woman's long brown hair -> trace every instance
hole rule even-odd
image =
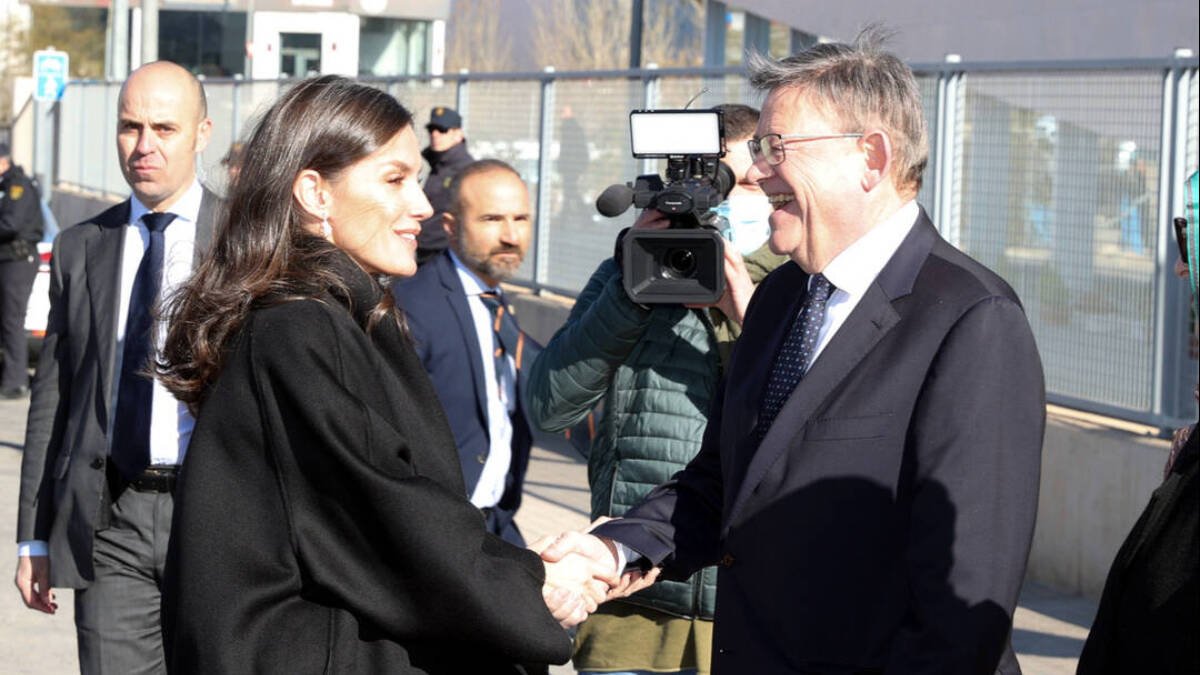
[[[169,323],[165,344],[156,365],[156,374],[177,398],[196,411],[222,368],[228,347],[252,308],[294,299],[317,297],[332,288],[346,290],[330,264],[338,249],[304,229],[307,215],[293,197],[293,183],[300,171],[312,169],[328,180],[335,180],[343,170],[379,148],[412,123],[412,115],[389,94],[336,75],[303,80],[286,92],[265,112],[245,145],[241,168],[218,222],[213,243],[191,280],[163,306]],[[396,313],[389,293],[374,311],[374,320]]]

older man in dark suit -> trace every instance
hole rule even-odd
[[[217,200],[196,180],[195,161],[208,142],[211,127],[202,86],[188,71],[171,62],[154,62],[131,73],[120,91],[116,136],[120,166],[133,196],[95,217],[61,232],[54,245],[47,335],[34,380],[23,459],[17,534],[19,557],[16,584],[27,607],[51,614],[56,610],[51,587],[74,587],[80,666],[84,673],[164,673],[159,623],[160,585],[170,528],[176,467],[181,463],[194,422],[184,407],[147,374],[158,336],[153,312],[159,299],[186,280],[210,236]]]
[[[683,577],[706,564],[719,563],[713,673],[1019,673],[1009,641],[1013,615],[1033,533],[1044,418],[1044,384],[1036,345],[1018,299],[1003,280],[944,241],[916,201],[928,152],[918,86],[908,66],[879,48],[879,29],[867,29],[853,45],[824,43],[781,61],[759,59],[751,66],[753,84],[767,92],[756,137],[749,143],[755,163],[748,176],[759,183],[772,201],[770,247],[792,258],[763,281],[750,304],[722,392],[713,408],[702,449],[693,462],[621,519],[598,526],[592,535],[565,534],[546,554],[550,559],[571,548],[661,566],[663,576]]]
[[[533,437],[520,401],[521,378],[539,346],[521,332],[499,284],[513,275],[521,265],[532,236],[529,194],[517,171],[499,160],[482,160],[466,166],[451,182],[449,204],[443,221],[450,247],[419,269],[415,276],[395,282],[392,293],[405,312],[416,350],[435,387],[456,439],[469,499],[484,513],[490,532],[523,547],[524,541],[513,519],[519,505]]]

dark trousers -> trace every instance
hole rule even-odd
[[[25,330],[25,320],[29,297],[38,270],[38,261],[34,258],[0,262],[0,352],[3,356],[2,374],[0,378],[0,389],[10,389],[28,385],[28,345]]]
[[[93,557],[96,577],[87,588],[75,591],[75,611],[80,669],[82,674],[157,674],[166,672],[160,626],[161,585],[173,511],[173,498],[170,492],[141,492],[125,488],[111,506],[111,519],[108,527],[95,533]]]

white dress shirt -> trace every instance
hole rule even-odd
[[[203,192],[199,182],[193,182],[192,187],[167,211],[177,216],[164,231],[164,254],[160,298],[168,297],[190,278],[194,260],[196,225]],[[180,402],[156,379],[153,383],[152,409],[150,435],[150,465],[179,465],[183,461],[194,425],[194,419],[184,404]],[[122,368],[125,327],[136,272],[149,243],[150,232],[140,218],[149,211],[136,197],[131,197],[131,213],[124,239],[118,310],[116,317],[116,355],[113,372],[118,375]],[[163,346],[167,325],[165,321],[158,321],[154,329],[156,351]],[[110,411],[110,434],[113,426],[111,422],[117,408],[119,388],[114,386]]]
[[[493,329],[493,315],[480,298],[481,293],[490,292],[502,297],[500,288],[488,286],[451,251],[450,255],[464,289],[479,344],[486,393],[489,440],[489,453],[478,481],[469,499],[478,508],[494,507],[503,496],[511,463],[513,430],[512,416],[516,408],[515,362],[510,354],[505,357],[508,365],[497,377],[494,351],[496,338]]]
[[[835,288],[826,305],[826,313],[808,367],[815,361],[864,296],[882,269],[893,256],[914,225],[919,214],[919,207],[915,201],[909,201],[892,215],[874,227],[831,260],[821,272]]]
[[[130,196],[130,219],[126,226],[120,265],[119,306],[114,320],[116,341],[113,374],[112,400],[109,412],[109,445],[115,416],[119,388],[116,384],[122,367],[125,326],[135,277],[142,258],[149,245],[149,230],[140,218],[150,210],[134,196]],[[164,263],[160,297],[166,297],[191,276],[194,255],[196,227],[203,191],[198,182],[193,182],[192,187],[167,211],[177,216],[164,231]],[[150,465],[177,465],[182,463],[194,425],[194,417],[157,379],[153,381],[150,438]],[[18,555],[40,556],[49,554],[45,541],[18,542]],[[160,321],[155,327],[156,346],[161,349],[166,331],[166,322]]]

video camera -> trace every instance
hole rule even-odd
[[[630,116],[632,155],[639,159],[667,159],[665,178],[652,174],[640,176],[631,183],[610,186],[597,198],[596,207],[603,216],[617,217],[631,206],[655,209],[668,216],[670,227],[664,230],[630,229],[622,242],[622,265],[625,291],[633,301],[643,304],[681,303],[688,304],[712,304],[725,292],[723,236],[718,231],[724,225],[712,209],[723,202],[736,180],[730,168],[719,160],[724,155],[722,114],[714,110],[631,111]]]

